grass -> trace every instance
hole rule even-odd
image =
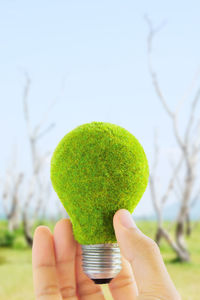
[[[13,246],[15,248],[0,248],[0,299],[3,300],[34,300],[32,281],[31,258],[31,250],[26,246],[22,236],[18,233],[17,237]],[[192,262],[183,264],[174,261],[175,255],[168,246],[168,245],[163,242],[161,246],[161,252],[168,270],[175,284],[181,295],[183,300],[200,300],[200,287],[199,283],[200,275],[200,223],[195,228],[191,237],[187,241],[191,252],[192,258]],[[138,222],[138,224],[144,233],[152,237],[155,231],[155,223],[146,221],[144,222]],[[113,299],[108,294],[107,286],[103,288],[107,296],[107,300]]]

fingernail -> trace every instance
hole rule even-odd
[[[135,228],[137,227],[129,211],[124,209],[120,209],[122,210],[118,211],[118,217],[121,224],[123,226],[126,228]]]

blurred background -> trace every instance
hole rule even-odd
[[[117,124],[125,128],[137,137],[143,146],[148,158],[150,169],[150,178],[148,187],[133,215],[138,225],[144,233],[156,240],[159,245],[169,272],[184,300],[199,300],[200,288],[199,284],[200,272],[200,76],[200,21],[199,14],[200,6],[197,1],[125,1],[57,1],[53,0],[41,1],[8,0],[0,2],[0,126],[1,130],[0,165],[0,299],[19,300],[34,299],[32,285],[31,262],[31,250],[33,233],[36,226],[40,224],[46,224],[53,228],[55,222],[67,215],[52,188],[49,177],[50,159],[55,146],[65,134],[80,124],[93,121],[104,121]]]

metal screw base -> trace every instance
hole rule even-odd
[[[86,245],[82,245],[82,259],[83,265],[82,263],[83,269],[85,274],[97,284],[109,283],[121,270],[121,261],[120,250],[117,244],[106,244]]]

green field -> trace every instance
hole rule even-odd
[[[33,293],[31,263],[31,250],[25,246],[25,243],[20,233],[18,233],[13,248],[0,247],[0,300],[33,300],[34,298]],[[196,225],[192,235],[187,241],[192,255],[192,262],[182,264],[174,261],[175,255],[164,242],[161,246],[161,251],[170,274],[177,288],[182,296],[183,300],[200,300],[200,224]],[[152,222],[138,222],[139,227],[151,237],[155,231],[155,224]],[[107,299],[111,299],[108,295]]]

